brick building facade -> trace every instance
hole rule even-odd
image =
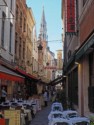
[[[25,68],[25,58],[26,52],[25,48],[26,44],[25,41],[26,43],[26,31],[27,33],[26,24],[27,15],[26,11],[27,13],[26,9],[26,5],[25,0],[23,1],[16,0],[16,8],[15,17],[16,15],[15,20],[16,18],[15,23],[15,63],[20,67],[25,70],[26,66]]]
[[[65,83],[66,87],[66,96],[68,100],[66,101],[70,101],[70,105],[73,109],[74,108],[82,115],[90,117],[90,115],[94,113],[94,105],[93,107],[94,101],[94,93],[93,95],[94,87],[94,15],[93,17],[94,9],[94,1],[92,0],[80,0],[82,1],[75,0],[76,4],[75,5],[77,25],[76,24],[77,29],[76,34],[67,34],[64,29],[64,33],[64,71],[64,75],[66,75]],[[67,11],[63,8],[67,5],[63,4],[64,0],[62,0],[62,18],[65,22],[65,11]],[[68,55],[68,53],[70,49],[70,53]],[[65,24],[64,22],[64,26],[65,28]]]

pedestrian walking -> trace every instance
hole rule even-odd
[[[45,108],[48,104],[48,94],[47,90],[45,90],[43,95],[44,99]]]

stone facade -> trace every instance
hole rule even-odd
[[[15,42],[15,0],[11,1],[10,0],[4,1],[6,0],[1,0],[0,3],[0,19],[1,17],[0,22],[0,66],[2,65],[4,65],[2,67],[5,66],[6,67],[11,70],[8,71],[12,72],[11,71],[12,67],[13,68],[14,57],[15,53],[14,54]],[[5,87],[5,89],[7,92],[7,98],[11,98],[13,95],[13,90],[15,82],[16,81],[11,80],[11,74],[10,76],[10,80],[6,78],[6,77],[2,79],[2,77],[0,77],[0,93],[3,87]],[[1,68],[0,71],[0,76],[2,76],[2,68]],[[6,70],[3,70],[4,73],[5,71],[6,75],[7,75]]]
[[[94,56],[93,58],[94,52],[94,18],[93,14],[94,10],[94,1],[92,0],[83,0],[81,1],[76,1],[76,5],[77,13],[76,11],[77,21],[77,31],[75,35],[70,35],[65,32],[64,33],[64,75],[66,75],[67,76],[65,80],[66,86],[66,96],[68,100],[66,101],[70,101],[70,106],[75,108],[79,113],[79,114],[90,117],[89,116],[94,113],[94,111],[93,104],[94,100],[92,100],[94,96],[93,93],[94,71],[94,65],[93,67],[94,61]],[[63,4],[64,0],[62,0],[62,19],[65,21],[65,5]],[[65,22],[64,23],[64,28],[65,26]]]
[[[33,30],[33,54],[32,58],[33,68],[33,73],[32,71],[33,75],[38,76],[38,45],[37,38],[36,29],[36,25]]]
[[[15,63],[22,69],[26,70],[25,62],[26,58],[25,60],[26,56],[26,47],[25,49],[26,45],[26,33],[27,35],[26,22],[27,16],[26,5],[25,1],[22,1],[16,0],[16,4],[15,19]]]
[[[25,60],[26,70],[27,73],[32,74],[32,70],[33,66],[32,63],[33,49],[33,28],[35,24],[35,22],[31,8],[28,8],[27,6],[27,17],[26,21],[27,27],[27,31],[26,44],[26,48],[25,46],[26,50],[26,56]]]
[[[93,18],[94,10],[94,1],[90,0],[85,4],[87,5],[82,6],[82,9],[80,6],[80,10],[81,12],[79,16],[80,16],[79,23],[80,21],[80,39],[81,45],[84,41],[85,43],[85,40],[89,37],[87,36],[91,36],[89,35],[93,32],[94,28],[94,16]]]
[[[11,3],[11,1],[9,1],[9,0],[5,2],[6,1],[2,0],[0,1],[0,5],[4,5],[5,6],[0,6],[0,18],[1,16],[0,23],[0,54],[2,57],[10,62],[13,62],[14,60],[14,54],[15,40],[14,42],[15,38],[15,0]]]
[[[94,44],[93,44],[89,47],[88,47],[87,51],[86,51],[81,59],[79,59],[79,63],[80,67],[78,67],[78,72],[81,71],[81,74],[79,73],[80,74],[78,78],[80,79],[79,84],[80,84],[82,85],[78,88],[82,90],[80,94],[79,92],[80,97],[82,97],[82,101],[79,97],[79,102],[80,104],[79,109],[81,110],[81,114],[84,115],[88,116],[89,115],[92,113],[94,113],[94,109],[89,107],[92,107],[92,103],[90,103],[90,95],[89,97],[90,93],[89,88],[92,88],[92,84],[93,81],[94,83],[93,75],[92,78],[92,82],[91,81],[91,68],[90,68],[92,64],[92,62],[94,62],[93,56],[92,56],[92,60],[90,62],[90,55],[94,55],[92,54],[94,53],[93,48]],[[87,42],[89,46],[92,43],[88,41],[90,40],[89,39],[94,35],[94,15],[93,17],[94,9],[94,1],[92,0],[89,1],[86,1],[83,5],[82,1],[79,3],[80,8],[79,17],[80,15],[79,23],[80,31],[79,29],[80,35],[79,33],[80,42],[79,40],[80,44],[80,47],[85,45]],[[93,97],[92,93],[91,96]],[[80,6],[81,3],[82,6]],[[93,66],[92,69],[94,68]]]

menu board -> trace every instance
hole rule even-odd
[[[20,110],[16,110],[10,109],[11,110],[6,110],[4,111],[4,115],[5,119],[9,119],[9,125],[20,125]]]

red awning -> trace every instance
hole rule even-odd
[[[22,76],[17,74],[17,73],[14,72],[9,69],[8,69],[5,67],[1,65],[0,66],[0,79],[3,79],[13,81],[24,82],[24,77],[22,77]]]
[[[16,70],[20,73],[26,76],[27,76],[32,79],[39,80],[34,76],[29,74],[22,70],[17,67],[16,66]]]

